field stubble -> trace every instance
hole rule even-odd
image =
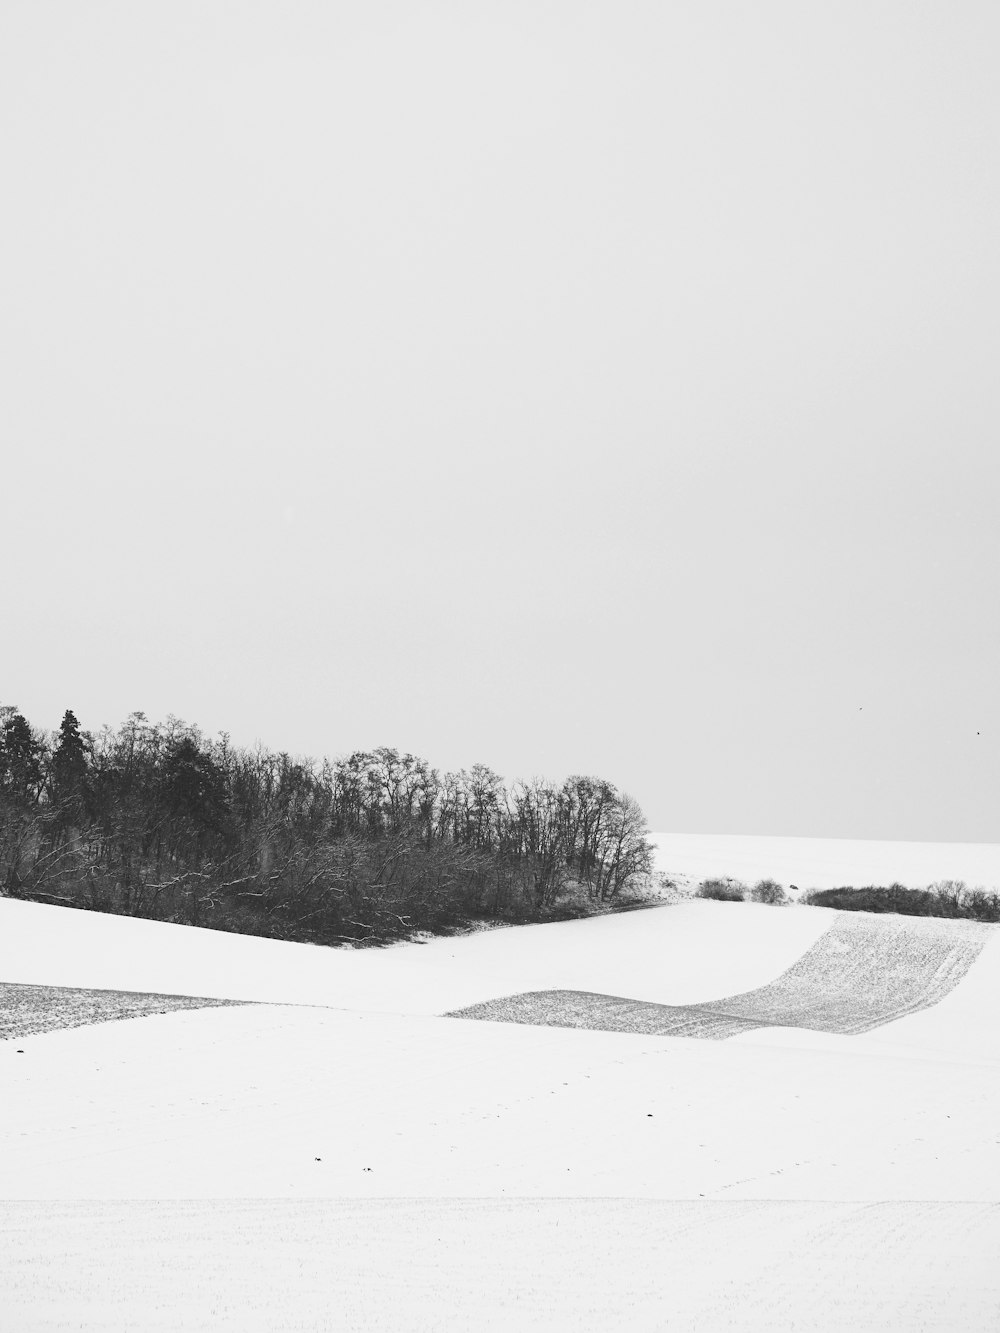
[[[774,981],[751,991],[699,1004],[677,1006],[589,992],[557,989],[519,993],[451,1011],[450,1017],[719,1040],[764,1027],[798,1028],[840,1035],[859,1035],[940,1002],[968,972],[996,928],[965,921],[839,914],[816,943]]]

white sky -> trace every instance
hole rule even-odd
[[[48,727],[70,706],[92,728],[137,708],[313,755],[391,743],[448,768],[483,761],[511,777],[596,772],[633,792],[656,828],[877,838],[1000,840],[1000,737],[997,488],[1000,169],[999,9],[993,3],[519,3],[65,3],[7,0],[0,12],[1,697]]]

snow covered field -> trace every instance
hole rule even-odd
[[[965,880],[969,886],[1000,890],[1000,843],[935,843],[727,835],[654,833],[650,838],[657,845],[657,868],[685,882],[696,882],[704,878],[728,875],[751,883],[762,878],[773,878],[787,886],[792,883],[802,890],[899,882],[910,888],[922,888],[938,880]]]
[[[994,1330],[1000,1323],[1000,927],[969,927],[955,948],[931,924],[805,909],[695,901],[613,916],[362,951],[331,951],[0,899],[0,977],[22,1008],[55,1004],[75,1022],[89,997],[28,988],[77,988],[238,1001],[36,1032],[16,1015],[0,1050],[0,1307],[10,1330],[263,1329],[777,1329]],[[754,1020],[714,1038],[444,1017],[451,1010],[550,991],[617,997],[656,1006],[702,1006]],[[855,1036],[828,1019],[856,991],[866,1015]],[[722,847],[717,871],[754,878]]]

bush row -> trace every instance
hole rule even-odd
[[[962,881],[942,881],[921,889],[912,889],[897,883],[888,886],[844,887],[810,892],[804,899],[808,904],[836,909],[972,920],[983,922],[1000,922],[1000,894],[980,888],[969,889]]]
[[[800,901],[806,904],[836,909],[972,920],[982,922],[1000,922],[1000,894],[980,888],[969,888],[963,881],[938,881],[923,889],[908,888],[897,882],[888,886],[842,887],[825,890],[813,890],[801,896]],[[782,886],[772,879],[761,880],[751,887],[731,876],[703,880],[695,894],[701,898],[732,902],[746,901],[782,905],[790,901]]]
[[[736,879],[726,877],[707,879],[701,882],[696,895],[701,898],[735,902],[748,901],[773,905],[784,905],[789,901],[782,886],[772,879],[762,879],[751,887]]]

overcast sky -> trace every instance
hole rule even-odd
[[[678,831],[1000,841],[1000,185],[1000,7],[994,2],[716,2],[204,0],[5,0],[0,11],[1,698],[48,728],[71,706],[85,726],[172,713],[243,742],[320,756],[389,743],[450,769],[483,761],[509,777],[597,773],[633,793],[656,828]]]

